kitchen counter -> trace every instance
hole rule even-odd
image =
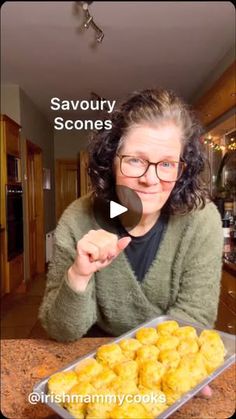
[[[59,418],[49,407],[41,403],[33,405],[28,402],[28,395],[32,391],[35,384],[44,377],[55,372],[58,369],[64,366],[83,355],[95,350],[101,345],[109,342],[113,338],[82,338],[76,342],[68,343],[56,342],[52,340],[41,339],[1,340],[2,367],[1,376],[2,387],[1,392],[1,409],[3,414],[9,418],[16,418],[21,419],[43,417],[54,419]],[[198,418],[200,419],[215,418],[223,419],[232,416],[235,410],[235,378],[236,370],[234,364],[211,383],[211,387],[213,391],[213,395],[211,399],[205,399],[199,396],[195,397],[170,417],[175,419]]]

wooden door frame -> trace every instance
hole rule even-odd
[[[6,140],[6,129],[5,122],[1,114],[0,129],[0,174],[1,178],[0,193],[0,223],[2,231],[0,233],[1,254],[0,256],[1,260],[0,265],[1,269],[0,273],[1,289],[1,297],[8,292],[9,288],[9,268],[7,258],[7,231],[6,208],[6,195],[7,173],[7,163]]]
[[[61,193],[59,181],[61,176],[60,173],[60,168],[61,164],[66,164],[64,163],[71,164],[75,164],[77,168],[78,166],[78,162],[76,158],[74,159],[65,158],[65,159],[60,158],[55,160],[55,190],[56,210],[56,218],[57,222],[58,222],[60,215],[60,205],[59,205],[61,197]]]
[[[37,204],[36,237],[36,255],[37,253],[36,270],[37,274],[45,272],[45,231],[44,208],[43,180],[43,162],[42,149],[30,141],[26,139],[26,163],[27,179],[28,177],[28,154],[33,153],[35,158],[36,176],[36,200]],[[27,207],[29,212],[29,193],[27,193]],[[30,237],[30,233],[28,230],[28,242]],[[29,183],[27,183],[27,190],[28,192]],[[30,277],[31,279],[31,272]]]

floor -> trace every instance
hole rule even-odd
[[[46,274],[37,275],[30,283],[29,288],[25,293],[20,293],[12,295],[8,295],[4,296],[1,302],[1,339],[39,338],[49,337],[42,327],[38,319],[38,312],[44,293],[46,282]]]
[[[44,293],[46,282],[46,274],[42,274],[35,277],[30,283],[26,293],[4,296],[1,302],[1,339],[14,339],[33,338],[37,339],[42,338],[50,338],[38,319],[38,312]],[[96,325],[93,325],[83,337],[97,337],[112,336],[101,329]]]

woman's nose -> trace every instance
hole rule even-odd
[[[154,165],[150,165],[147,171],[140,179],[143,182],[149,185],[156,184],[160,183],[159,177],[158,179],[156,172],[156,169]]]

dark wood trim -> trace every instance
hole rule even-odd
[[[5,114],[2,115],[1,113],[1,121],[5,121],[15,125],[18,129],[21,129],[21,125],[20,125],[8,116]]]
[[[61,165],[66,164],[64,163],[71,164],[75,164],[77,168],[78,166],[78,162],[76,158],[74,159],[65,158],[65,159],[60,158],[55,160],[55,199],[56,219],[57,223],[61,214],[60,209],[61,190],[60,185],[61,178],[61,174],[60,169],[61,171]],[[78,174],[78,169],[77,171],[77,176]],[[77,184],[78,186],[78,181]]]
[[[236,77],[235,78],[236,70],[236,59],[224,72],[209,90],[208,90],[198,99],[193,103],[193,107],[196,111],[203,125],[208,126],[221,116],[231,109],[236,106],[236,93],[235,89]]]
[[[42,153],[42,149],[40,147],[28,140],[26,140],[27,149],[27,153],[28,151],[33,153],[35,154]]]
[[[36,173],[37,173],[35,181],[36,181],[36,185],[35,189],[36,193],[36,246],[37,250],[36,267],[36,274],[39,274],[45,272],[45,234],[44,205],[43,182],[43,154],[41,148],[30,141],[26,139],[26,156],[27,178],[29,177],[28,170],[28,156],[32,153],[35,157],[34,159],[35,163]],[[28,191],[27,198],[27,206],[29,210],[29,181],[27,184]],[[30,232],[28,232],[28,241],[30,237]],[[30,265],[30,252],[29,254],[29,267]],[[29,244],[30,247],[30,241]],[[31,278],[31,272],[30,275]]]

